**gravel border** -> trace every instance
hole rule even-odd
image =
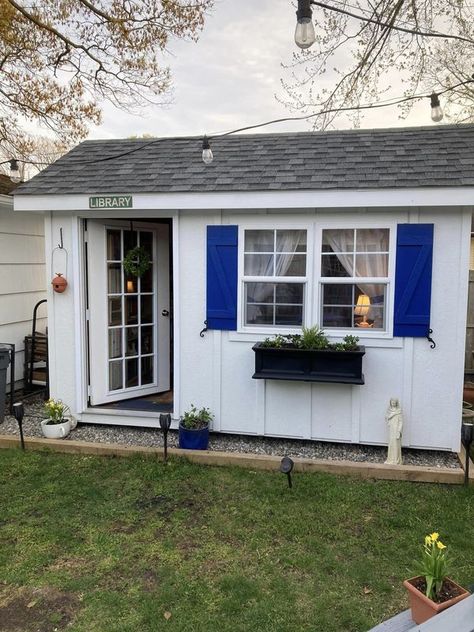
[[[295,457],[359,462],[384,463],[388,451],[385,447],[303,440],[227,434],[223,433],[210,433],[209,450],[237,453],[248,453],[279,456],[289,455]],[[159,447],[163,445],[162,432],[158,429],[92,424],[79,424],[64,441],[70,440],[100,443],[115,443],[130,446]],[[403,463],[407,465],[455,469],[462,469],[457,454],[450,452],[408,449],[403,449]],[[40,422],[43,417],[43,400],[37,399],[25,403],[25,417],[23,423],[24,436],[29,437],[42,437]],[[0,434],[18,434],[18,424],[14,418],[7,415],[4,422],[0,424]],[[168,437],[168,447],[178,447],[178,432],[171,430]]]

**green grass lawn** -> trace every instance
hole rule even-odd
[[[229,631],[284,632],[306,630],[326,632],[364,631],[408,606],[401,581],[409,575],[425,534],[437,530],[453,555],[451,576],[466,586],[474,581],[474,491],[463,487],[380,481],[368,481],[318,474],[295,474],[293,490],[289,490],[282,474],[197,466],[178,459],[165,465],[153,458],[105,458],[0,450],[0,631],[43,632],[67,629],[74,632]]]

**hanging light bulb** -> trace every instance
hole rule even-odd
[[[17,183],[21,180],[18,162],[16,159],[11,159],[10,162],[10,178],[12,182]]]
[[[434,92],[431,96],[431,119],[435,122],[440,122],[443,118],[444,114],[440,105],[439,96]]]
[[[213,162],[213,155],[208,138],[205,135],[203,139],[202,152],[202,159],[205,164],[209,164]]]
[[[315,31],[312,17],[311,0],[298,0],[297,21],[295,33],[295,43],[302,49],[310,48],[314,43],[316,39]]]

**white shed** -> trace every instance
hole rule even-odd
[[[32,333],[32,317],[35,304],[46,297],[45,255],[44,248],[44,220],[41,213],[15,214],[13,210],[13,191],[17,185],[13,184],[9,177],[0,173],[0,343],[14,344],[16,353],[15,381],[21,383],[23,376],[24,348],[24,337]],[[37,330],[45,333],[47,325],[47,313],[46,306],[44,303],[38,310]],[[11,378],[8,371],[7,378],[8,384]]]
[[[175,423],[190,403],[210,407],[215,415],[214,431],[384,445],[388,439],[384,417],[390,398],[399,398],[405,417],[404,446],[459,451],[471,220],[474,196],[474,125],[292,134],[244,135],[211,140],[215,160],[206,166],[201,160],[200,138],[87,141],[15,191],[15,210],[46,213],[46,261],[48,266],[62,230],[67,258],[63,269],[69,285],[62,295],[48,289],[51,393],[67,402],[82,422],[157,427],[157,412],[171,410]],[[276,333],[289,334],[318,323],[334,342],[355,334],[364,346],[363,383],[328,383],[298,379],[253,379],[255,364],[254,344]],[[124,258],[140,246],[153,263],[141,277],[124,272]]]

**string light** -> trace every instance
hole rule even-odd
[[[19,183],[21,179],[18,162],[16,159],[12,159],[9,161],[10,167],[10,177],[11,181],[15,183]]]
[[[314,43],[316,39],[315,31],[312,17],[311,0],[298,0],[298,9],[296,12],[297,20],[295,34],[295,42],[300,49],[309,49]]]
[[[439,96],[435,93],[433,93],[430,98],[431,100],[431,119],[435,122],[440,122],[443,118],[444,114],[440,104]]]
[[[204,135],[202,146],[202,159],[205,164],[209,164],[213,162],[213,154],[210,145],[209,140],[206,135],[205,137]]]

